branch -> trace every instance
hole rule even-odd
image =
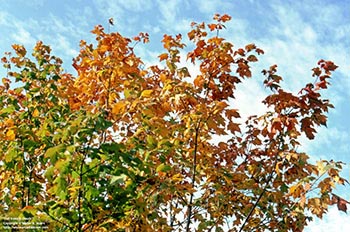
[[[83,177],[85,173],[83,173],[83,168],[85,163],[85,159],[87,154],[87,152],[91,144],[92,140],[92,136],[90,136],[90,139],[86,147],[85,148],[84,155],[83,153],[83,158],[80,165],[79,176],[79,186],[80,186],[78,194],[78,223],[79,227],[78,231],[81,232],[82,230],[82,220],[81,203],[83,195]]]
[[[258,198],[253,206],[245,220],[240,229],[239,232],[243,231],[244,228],[247,222],[248,222],[259,202],[265,193],[269,184],[272,179],[275,172],[273,168],[268,178],[265,183],[263,190],[258,197]],[[278,159],[278,154],[276,154],[272,167],[272,168],[276,167],[276,166]],[[279,141],[282,143],[279,145],[283,145],[284,140],[283,138],[283,134],[280,134],[279,137]],[[283,131],[284,127],[283,129],[280,131]],[[281,150],[280,148],[279,150]]]
[[[63,225],[64,226],[65,226],[71,230],[72,231],[74,231],[74,228],[63,222],[59,220],[50,214],[48,211],[44,210],[45,213],[53,220]]]
[[[257,206],[262,197],[265,193],[269,183],[271,180],[273,176],[274,172],[270,172],[272,173],[270,174],[268,180],[266,182],[263,190],[256,201],[249,213],[241,227],[239,231],[239,232],[243,231],[244,227],[252,215],[254,210]]]
[[[199,121],[196,127],[195,132],[194,150],[193,159],[193,163],[192,170],[193,168],[192,179],[192,187],[194,190],[195,186],[196,170],[197,162],[197,157],[198,141],[198,137],[200,126],[200,121]],[[189,232],[190,230],[190,226],[192,214],[192,206],[194,193],[191,193],[190,198],[190,200],[188,204],[187,216],[186,231]]]

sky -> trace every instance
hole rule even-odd
[[[64,69],[75,74],[71,65],[72,59],[79,53],[79,42],[82,38],[88,42],[94,42],[94,37],[90,32],[96,24],[101,24],[109,31],[117,31],[125,36],[132,37],[141,32],[149,32],[151,43],[137,47],[136,53],[148,64],[156,63],[159,55],[163,50],[160,42],[164,34],[174,35],[181,33],[184,37],[190,29],[190,22],[210,22],[215,13],[232,15],[232,20],[226,24],[226,30],[219,33],[238,48],[250,43],[254,43],[265,51],[265,55],[259,57],[260,61],[253,69],[253,77],[237,88],[234,107],[240,109],[243,116],[262,113],[266,110],[261,101],[267,93],[262,84],[263,78],[261,70],[278,63],[278,74],[284,78],[283,88],[296,93],[307,83],[315,81],[311,76],[311,70],[320,59],[331,60],[339,66],[332,79],[332,87],[324,94],[336,107],[329,112],[328,128],[317,128],[318,134],[312,142],[303,137],[301,150],[308,153],[313,161],[324,159],[342,160],[346,163],[342,176],[350,181],[350,134],[348,117],[350,109],[350,0],[305,0],[301,1],[285,0],[167,0],[14,0],[0,0],[0,54],[11,50],[11,44],[23,44],[29,51],[39,39],[50,46],[54,54],[64,60]],[[350,226],[350,215],[339,211],[334,205],[322,221],[316,220],[309,225],[305,231],[312,232],[321,232],[346,231]],[[350,201],[350,185],[338,187],[335,192]],[[107,26],[110,17],[114,17],[115,27]],[[195,74],[198,68],[190,66],[190,74]],[[0,75],[5,76],[5,70],[0,67]],[[182,64],[187,65],[184,59]]]

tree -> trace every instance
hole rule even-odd
[[[61,60],[51,54],[50,47],[38,42],[30,59],[23,45],[13,45],[14,53],[7,53],[2,62],[8,73],[0,87],[1,108],[0,112],[1,190],[1,214],[8,218],[29,218],[33,222],[46,222],[50,231],[157,231],[190,230],[205,231],[302,231],[313,215],[322,218],[329,205],[337,203],[339,210],[346,211],[347,201],[331,192],[337,184],[345,184],[346,180],[339,175],[343,162],[322,160],[311,165],[307,154],[297,151],[300,137],[303,133],[310,139],[314,138],[318,126],[326,126],[328,109],[333,107],[320,93],[329,86],[331,74],[337,67],[333,62],[320,60],[317,67],[312,69],[315,81],[306,85],[298,94],[287,92],[279,85],[283,78],[277,74],[277,64],[262,72],[266,78],[263,84],[272,91],[262,102],[268,106],[266,114],[250,116],[243,124],[238,109],[232,108],[230,104],[240,83],[252,76],[250,66],[265,52],[252,43],[234,51],[233,44],[220,37],[219,33],[231,16],[216,14],[212,24],[194,23],[188,37],[195,47],[187,55],[187,61],[200,66],[200,73],[192,77],[186,67],[180,67],[180,51],[185,47],[180,34],[175,36],[165,35],[162,41],[165,52],[159,55],[159,61],[165,64],[145,68],[143,63],[133,50],[138,42],[148,43],[148,33],[142,33],[130,40],[116,32],[106,33],[102,26],[96,26],[92,32],[96,37],[96,45],[80,42],[80,54],[72,61],[78,76],[63,72]],[[228,141],[215,142],[212,137],[228,135]]]

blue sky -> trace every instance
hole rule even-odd
[[[10,50],[12,43],[24,44],[29,51],[38,39],[52,46],[53,53],[63,59],[65,70],[72,71],[71,64],[72,58],[78,54],[79,48],[78,44],[81,39],[91,42],[95,39],[90,33],[95,25],[102,24],[108,31],[108,18],[113,17],[116,25],[110,28],[111,31],[117,31],[126,36],[133,36],[142,31],[150,34],[151,43],[137,47],[138,54],[149,64],[158,62],[157,55],[162,52],[161,40],[164,33],[186,35],[192,21],[201,22],[210,22],[214,13],[226,13],[234,17],[227,25],[227,29],[220,34],[231,41],[237,47],[250,43],[254,43],[265,51],[265,55],[260,58],[261,62],[253,70],[253,77],[237,89],[237,99],[234,103],[236,108],[240,108],[242,115],[263,113],[265,107],[260,103],[267,93],[262,84],[261,70],[277,62],[279,73],[285,80],[283,87],[291,91],[298,91],[306,82],[312,82],[311,71],[319,59],[333,60],[339,67],[333,77],[331,88],[325,95],[331,99],[336,108],[330,111],[329,116],[328,128],[318,128],[319,133],[315,140],[309,141],[304,138],[300,150],[308,153],[312,160],[327,159],[341,160],[347,163],[342,175],[349,180],[350,176],[350,134],[348,116],[350,112],[350,78],[350,0],[306,0],[302,1],[276,0],[259,1],[255,0],[171,0],[167,1],[157,0],[33,0],[0,0],[0,54]],[[350,226],[350,216],[331,207],[328,215],[321,221],[317,220],[311,224],[306,231],[346,231]],[[350,186],[337,188],[337,193],[350,201]],[[191,65],[190,71],[195,74],[197,69]],[[0,75],[3,76],[5,70],[0,69]]]

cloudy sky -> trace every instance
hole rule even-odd
[[[236,107],[241,109],[242,115],[256,114],[265,110],[261,102],[267,92],[262,85],[261,70],[273,64],[278,64],[279,73],[285,80],[283,87],[291,91],[298,91],[305,83],[312,82],[311,71],[319,59],[333,60],[339,67],[332,79],[332,86],[325,95],[331,99],[336,108],[329,113],[328,128],[319,128],[317,138],[312,141],[303,140],[303,146],[299,149],[308,152],[313,160],[326,159],[343,160],[346,164],[343,174],[348,180],[350,176],[350,134],[348,116],[350,112],[350,0],[305,0],[301,1],[277,0],[260,1],[256,0],[167,0],[54,0],[0,0],[0,54],[10,50],[11,43],[24,44],[30,50],[37,40],[41,40],[52,47],[54,54],[64,59],[66,70],[73,71],[71,64],[72,58],[76,56],[79,50],[79,40],[94,41],[90,32],[97,23],[105,26],[106,30],[117,31],[126,36],[133,36],[141,32],[149,32],[151,41],[148,45],[138,47],[137,53],[148,63],[154,63],[162,50],[161,41],[163,34],[186,34],[190,27],[190,22],[210,22],[215,13],[228,14],[234,17],[221,34],[237,47],[250,43],[254,43],[265,51],[265,55],[260,58],[261,62],[254,68],[253,77],[238,89]],[[306,231],[322,232],[345,231],[350,227],[350,216],[331,207],[328,215],[321,221],[317,220],[311,224]],[[337,188],[336,192],[350,201],[350,186]],[[108,28],[108,20],[112,16],[116,26]],[[3,76],[5,70],[0,69],[0,75]],[[192,67],[191,71],[195,74],[196,68]]]

